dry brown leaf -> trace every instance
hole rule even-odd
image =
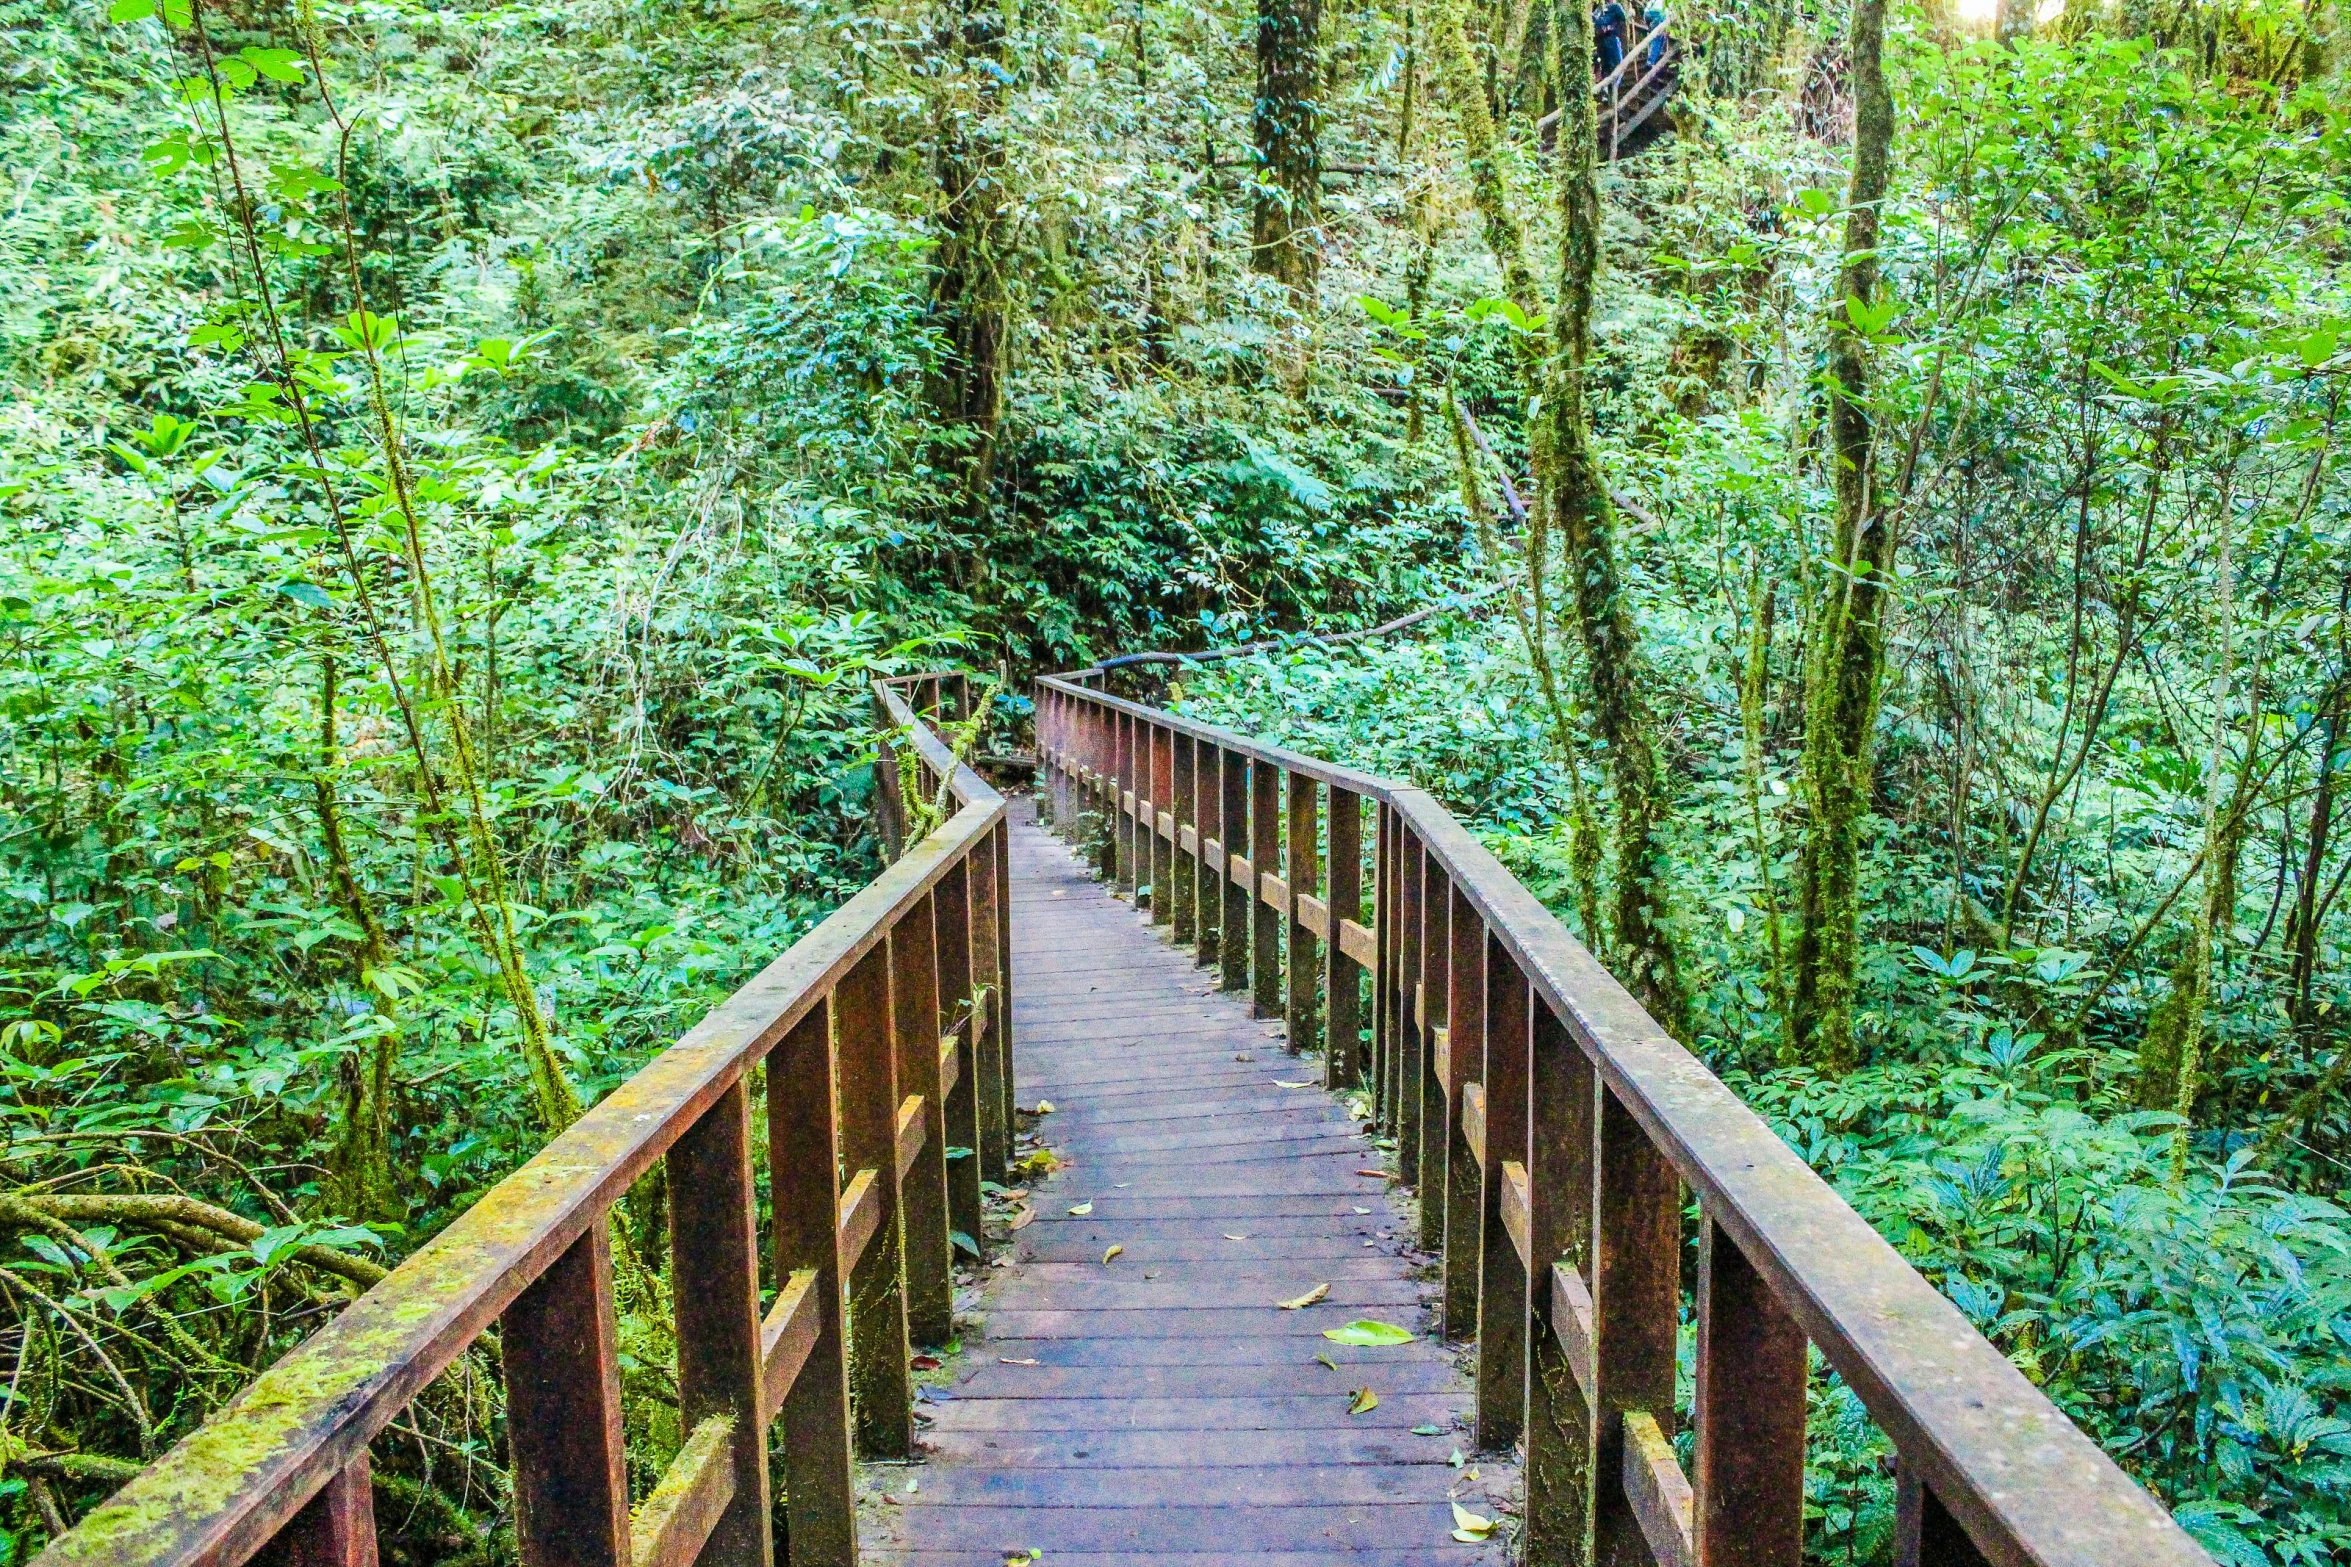
[[[1350,1415],[1359,1415],[1367,1413],[1378,1406],[1379,1400],[1375,1392],[1366,1386],[1354,1391],[1349,1409]]]
[[[1329,1295],[1331,1286],[1327,1282],[1318,1284],[1306,1292],[1292,1299],[1279,1302],[1279,1310],[1299,1310],[1319,1302]]]
[[[1123,1253],[1125,1249],[1123,1244],[1114,1244],[1106,1249],[1102,1259],[1103,1264],[1107,1265],[1115,1258]]]

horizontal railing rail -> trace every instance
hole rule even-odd
[[[1010,1151],[1009,894],[1005,803],[921,721],[960,687],[926,676],[876,684],[885,726],[913,749],[924,788],[947,787],[953,814],[686,1034],[36,1558],[43,1567],[234,1567],[260,1554],[307,1567],[365,1567],[377,1560],[370,1445],[428,1384],[496,1326],[517,1544],[528,1567],[762,1566],[771,1560],[771,1431],[792,1567],[844,1567],[857,1557],[852,1455],[913,1456],[910,1344],[943,1345],[952,1335],[952,1251],[957,1234],[979,1245],[982,1168],[1001,1174]],[[626,1478],[610,1224],[614,1207],[657,1161],[666,1161],[679,1426],[688,1439],[658,1485],[632,1510]],[[762,1067],[768,1125],[770,1282],[763,1292],[751,1122],[753,1069]],[[894,806],[898,769],[886,737],[876,780],[886,808]]]
[[[1057,829],[1091,852],[1101,873],[1268,1017],[1286,1019],[1292,1050],[1325,1049],[1326,1085],[1365,1090],[1420,1204],[1423,1246],[1442,1257],[1442,1331],[1477,1344],[1476,1439],[1489,1448],[1525,1443],[1524,1561],[1799,1567],[1810,1347],[1847,1381],[1897,1450],[1898,1562],[2096,1567],[2212,1567],[2195,1542],[1708,1069],[1666,1033],[1476,838],[1424,792],[1105,693],[1094,671],[1036,682],[1040,800]],[[1698,1207],[1693,1462],[1685,1471],[1673,1444],[1685,1191]]]

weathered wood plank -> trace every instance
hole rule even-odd
[[[1248,1016],[1265,980],[1296,1001],[1301,984],[1327,1003],[1325,956],[1310,944],[1340,928],[1313,882],[1271,888],[1248,861],[1297,877],[1314,834],[1272,770],[1232,780],[1211,754],[1195,753],[1193,775],[1205,837],[1217,838],[1226,784],[1241,784],[1233,825],[1246,843],[1260,791],[1273,784],[1273,847],[1202,881],[1192,932],[1225,915],[1217,955],[1239,958],[1245,997],[1218,993],[1145,922],[1118,908],[1069,853],[1016,824],[1014,876],[1021,919],[1015,947],[1024,1097],[1056,1106],[1034,1126],[1070,1166],[1029,1190],[1036,1218],[1012,1236],[1016,1264],[989,1272],[985,1339],[967,1338],[969,1374],[925,1409],[932,1454],[918,1484],[877,1515],[891,1538],[865,1541],[870,1560],[992,1557],[1026,1539],[1055,1561],[1129,1547],[1250,1562],[1312,1548],[1320,1564],[1412,1550],[1412,1561],[1500,1562],[1502,1544],[1459,1545],[1446,1499],[1461,1477],[1444,1459],[1469,1441],[1469,1388],[1427,1325],[1425,1263],[1364,1128],[1319,1087],[1277,1087],[1321,1074],[1285,1060],[1278,1026]],[[1401,1348],[1348,1348],[1321,1334],[1357,1315],[1400,1323],[1422,1334]],[[1255,962],[1260,911],[1293,918],[1269,965]],[[1032,1006],[1025,994],[1081,953],[1091,968],[1064,974],[1062,995]],[[1279,1306],[1322,1285],[1328,1293],[1300,1310]],[[1363,1414],[1350,1413],[1364,1386],[1379,1397]],[[1483,1466],[1506,1490],[1508,1464]]]

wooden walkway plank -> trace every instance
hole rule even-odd
[[[1017,802],[1011,833],[1014,1028],[1022,1109],[1052,1102],[1033,1127],[1065,1166],[1030,1190],[1037,1218],[1015,1234],[1016,1259],[988,1273],[984,1337],[967,1336],[957,1383],[924,1405],[923,1464],[872,1472],[888,1503],[867,1508],[866,1557],[913,1567],[1000,1563],[1033,1549],[1059,1567],[1108,1567],[1177,1557],[1269,1567],[1399,1567],[1403,1563],[1501,1564],[1503,1544],[1454,1541],[1453,1500],[1489,1517],[1515,1484],[1505,1465],[1450,1462],[1470,1449],[1472,1391],[1451,1350],[1426,1334],[1435,1290],[1362,1126],[1317,1085],[1319,1064],[1287,1054],[1280,1026],[1252,1017],[1249,992],[1229,992],[1058,842]],[[1357,1316],[1398,1323],[1424,1335],[1398,1348],[1348,1348],[1321,1335]],[[1279,1306],[1321,1284],[1328,1296],[1298,1311]],[[1369,1387],[1377,1405],[1353,1414],[1355,1390]]]

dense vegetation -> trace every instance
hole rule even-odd
[[[1179,684],[1197,710],[1425,783],[1472,820],[1632,986],[2225,1561],[2323,1563],[2351,1551],[2351,1220],[2329,1201],[2351,1156],[2342,950],[2351,544],[2339,461],[2345,108],[2332,12],[2270,1],[1964,15],[1864,1],[1695,13],[1669,135],[1602,165],[1578,80],[1593,45],[1581,6],[758,3],[437,6],[0,0],[0,519],[0,1088],[9,1163],[0,1208],[0,1545],[26,1555],[522,1158],[869,875],[867,673],[941,661],[1017,678],[1115,651],[1362,625],[1451,593],[1488,595],[1405,639],[1200,667]],[[506,1559],[496,1377],[471,1364],[421,1403],[379,1465],[398,1560]],[[1825,1375],[1816,1389],[1813,1546],[1822,1561],[1886,1560],[1892,1490],[1859,1404]],[[628,1388],[648,1479],[675,1436],[658,1272],[627,1261]],[[623,1258],[660,1256],[658,1191],[632,1201]]]

